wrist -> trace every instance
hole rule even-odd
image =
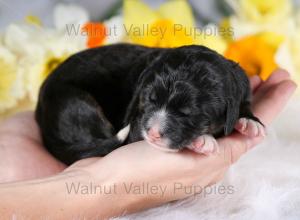
[[[123,178],[126,172],[116,172],[112,173],[111,170],[104,169],[107,166],[102,166],[98,163],[93,170],[92,166],[94,165],[88,166],[88,169],[71,170],[64,173],[67,177],[64,182],[65,191],[68,197],[70,197],[69,201],[71,202],[72,210],[82,210],[81,215],[88,218],[91,217],[98,217],[101,219],[119,216],[141,210],[140,206],[145,199],[145,195],[137,195],[129,193],[124,186],[125,182],[128,186],[130,184],[127,177]]]

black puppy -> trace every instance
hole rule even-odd
[[[264,135],[264,128],[257,118],[252,115],[250,108],[250,89],[248,80],[243,70],[235,63],[226,59],[212,50],[202,46],[186,46],[172,49],[150,48],[127,44],[118,44],[87,50],[70,57],[49,76],[41,88],[36,113],[36,119],[40,127],[43,140],[46,147],[52,154],[66,164],[70,164],[79,159],[95,156],[103,156],[124,144],[144,139],[155,146],[168,150],[176,151],[187,147],[197,152],[208,153],[215,151],[217,147],[214,137],[230,134],[234,128],[247,135]]]

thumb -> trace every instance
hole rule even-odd
[[[293,81],[289,80],[285,80],[276,85],[269,91],[265,95],[253,108],[254,113],[262,122],[266,124],[270,124],[279,113],[283,109],[290,97],[296,89],[296,85]],[[235,132],[229,136],[221,138],[217,141],[220,147],[221,156],[225,166],[229,166],[234,163],[245,153],[250,149],[263,140],[263,137],[259,137],[251,138],[243,135],[239,133]]]
[[[253,111],[254,115],[258,117],[265,125],[270,124],[280,112],[281,112],[291,96],[294,92],[297,87],[297,86],[293,81],[289,80],[284,80],[265,93],[263,97],[258,101],[257,101],[253,107]]]

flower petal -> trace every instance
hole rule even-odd
[[[57,29],[62,29],[66,28],[66,25],[74,24],[78,25],[82,25],[89,21],[89,15],[87,11],[87,10],[80,6],[75,4],[64,4],[60,3],[62,4],[57,4],[54,10],[53,16],[54,20],[54,24]]]
[[[133,42],[139,44],[145,45],[144,40],[145,37],[149,38],[150,36],[151,40],[153,37],[151,33],[147,33],[150,27],[154,22],[160,18],[160,17],[157,12],[156,12],[145,4],[139,0],[124,0],[123,8],[124,12],[124,22],[126,30],[125,29],[126,33]],[[155,36],[154,38],[154,42],[156,40]]]
[[[135,26],[141,26],[144,24],[151,24],[161,17],[152,9],[147,5],[139,0],[124,0],[124,6],[123,4],[124,10],[124,20],[126,27],[130,28],[132,25]]]
[[[210,32],[211,33],[206,33],[206,30],[218,30],[218,27],[212,24],[205,26],[204,28],[200,30],[199,29],[195,30],[197,31],[194,36],[194,43],[196,44],[205,46],[213,50],[214,50],[220,54],[223,54],[227,47],[227,42],[216,32],[215,34]]]
[[[9,50],[4,47],[0,45],[0,112],[3,112],[8,109],[16,105],[17,101],[17,99],[13,93],[13,89],[15,81],[17,77],[16,62],[16,58]]]
[[[168,1],[163,4],[159,7],[158,12],[161,16],[163,18],[173,20],[174,24],[178,24],[182,25],[186,27],[194,27],[194,18],[191,7],[190,6],[186,0],[171,0],[173,1]]]
[[[125,29],[124,28],[123,17],[121,16],[114,16],[108,20],[104,21],[104,23],[107,29],[107,36],[105,42],[105,44],[111,44],[120,42],[125,39],[126,35]]]

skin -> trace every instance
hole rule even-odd
[[[2,217],[12,217],[12,215],[33,219],[44,217],[66,219],[80,216],[88,219],[105,218],[139,211],[143,209],[160,205],[172,201],[192,196],[183,189],[175,189],[174,184],[179,183],[183,186],[199,186],[203,188],[211,185],[222,179],[228,168],[250,149],[263,140],[263,136],[249,137],[236,132],[226,137],[218,139],[219,152],[208,156],[187,150],[177,153],[164,152],[150,146],[144,141],[134,143],[118,149],[103,158],[91,158],[79,161],[68,168],[54,158],[43,148],[37,126],[34,120],[32,112],[25,112],[8,119],[0,124],[0,183],[0,212]],[[263,82],[257,77],[250,78],[254,95],[253,106],[253,112],[267,127],[281,111],[296,88],[296,84],[289,79],[289,74],[283,70],[276,70],[267,81]],[[79,194],[67,194],[65,185],[73,183],[78,183],[111,186],[115,184],[115,191],[111,193],[93,193],[89,195]],[[148,183],[154,186],[161,186],[166,187],[166,192],[135,194],[126,192],[124,184],[137,184]]]

